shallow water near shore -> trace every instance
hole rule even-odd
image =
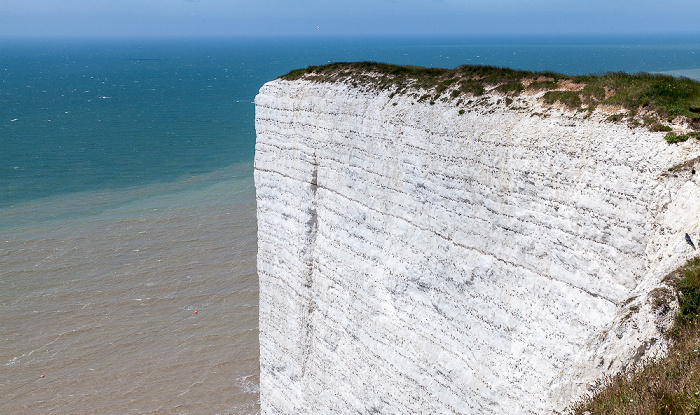
[[[0,386],[0,405],[4,413],[255,413],[258,399],[257,278],[255,270],[256,244],[254,190],[248,166],[216,172],[209,176],[228,176],[181,185],[174,191],[159,192],[109,208],[94,216],[19,227],[0,235],[1,328],[0,359],[3,374]]]
[[[0,413],[53,414],[100,413],[254,414],[258,412],[258,290],[255,259],[256,251],[255,193],[252,175],[255,134],[253,98],[262,84],[291,69],[334,61],[369,60],[450,68],[467,63],[579,74],[610,71],[676,71],[680,75],[696,75],[700,39],[487,39],[313,39],[54,41],[8,42],[0,45],[0,311]]]

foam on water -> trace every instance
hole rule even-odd
[[[700,69],[696,68],[691,68],[689,69],[681,69],[669,71],[663,71],[662,73],[674,76],[680,77],[684,77],[692,79],[700,82]]]

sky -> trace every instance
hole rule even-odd
[[[251,36],[420,35],[543,34],[700,33],[700,0],[346,0],[342,1],[330,0],[0,0],[0,37],[43,37],[186,36]]]

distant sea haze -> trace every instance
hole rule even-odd
[[[438,67],[478,64],[577,74],[622,71],[666,72],[700,78],[697,65],[700,48],[699,38],[415,38],[347,39],[318,37],[286,40],[263,39],[195,40],[11,41],[0,44],[0,321],[0,413],[44,414],[129,413],[253,414],[259,412],[255,193],[251,174],[255,139],[253,98],[262,84],[292,69],[331,62],[365,60]]]

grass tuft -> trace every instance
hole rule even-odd
[[[512,94],[517,95],[524,90],[523,84],[519,81],[513,81],[503,84],[502,84],[495,88],[499,92],[506,94]]]
[[[680,292],[680,309],[677,321],[679,325],[697,324],[700,320],[700,258],[690,262],[690,263],[683,272],[683,278],[680,279],[677,284],[678,291]]]
[[[667,132],[672,130],[672,128],[658,123],[654,124],[648,129],[652,132]]]
[[[550,81],[535,81],[529,84],[527,88],[527,89],[534,90],[550,90],[558,88],[558,83],[555,79]]]
[[[686,135],[677,135],[674,133],[668,133],[664,138],[669,144],[673,144],[686,141],[689,137]]]
[[[553,104],[556,102],[560,102],[568,107],[573,109],[577,109],[581,107],[582,103],[578,92],[572,91],[549,91],[544,94],[543,98],[545,102],[549,104]]]

